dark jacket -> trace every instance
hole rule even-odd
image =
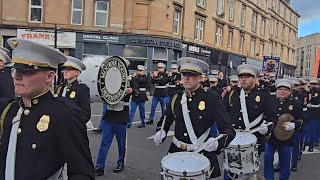
[[[212,177],[217,177],[221,175],[220,169],[218,166],[218,162],[216,154],[218,154],[226,147],[227,147],[232,140],[235,136],[235,133],[229,122],[227,114],[220,98],[220,97],[210,92],[206,92],[201,88],[199,88],[192,93],[191,97],[187,97],[187,103],[189,111],[190,118],[194,129],[195,134],[198,138],[216,121],[219,133],[228,135],[219,140],[219,144],[218,148],[216,152],[208,152],[204,150],[201,152],[211,161],[211,165],[215,167]],[[180,102],[183,94],[183,92],[180,92],[174,96],[178,96],[170,103],[174,103],[169,107],[173,107],[173,112],[171,108],[167,108],[166,115],[166,119],[164,127],[164,131],[168,132],[173,122],[175,122],[175,126],[174,135],[177,139],[185,143],[192,144],[185,125],[182,111],[182,107]],[[180,147],[178,147],[172,142],[168,152],[171,153],[183,151]],[[201,102],[202,107],[199,106]]]
[[[0,70],[0,99],[4,98],[8,100],[14,98],[15,94],[14,90],[14,86],[13,79],[11,74],[11,70],[6,68]]]
[[[35,98],[31,99],[31,107],[27,108],[22,105],[20,98],[15,101],[5,116],[4,121],[4,130],[0,147],[0,180],[4,180],[7,153],[12,124],[12,119],[15,117],[20,106],[25,110],[21,117],[20,126],[21,131],[18,135],[16,151],[15,170],[15,180],[43,180],[48,178],[61,168],[66,162],[68,165],[68,178],[71,180],[94,180],[94,171],[92,159],[89,147],[89,142],[86,127],[83,122],[85,117],[83,112],[76,106],[65,98],[57,97],[56,99],[49,91]],[[37,126],[41,121],[42,118],[47,118],[48,122],[47,127],[44,131],[40,132]],[[0,111],[2,111],[8,104],[0,104]]]
[[[166,86],[166,85],[168,81],[168,75],[165,73],[159,72],[157,77],[153,77],[151,80],[151,83],[155,85],[155,89],[153,95],[154,96],[167,96],[166,89],[167,88],[157,88],[157,86],[162,87]]]
[[[90,120],[91,116],[91,109],[90,92],[89,88],[86,84],[80,83],[79,84],[78,80],[76,80],[70,84],[66,85],[58,86],[56,92],[55,92],[58,96],[62,96],[64,88],[65,87],[67,86],[67,89],[65,97],[70,100],[74,103],[84,112],[85,116],[85,122],[88,122]]]
[[[183,86],[180,83],[181,78],[181,74],[179,73],[172,73],[172,75],[168,77],[168,81],[167,94],[168,96],[173,97],[173,95],[183,90]]]
[[[132,78],[136,81],[138,88],[136,95],[132,96],[132,100],[136,102],[143,101],[148,101],[148,100],[147,96],[146,91],[149,85],[150,80],[148,76],[144,75],[140,76],[142,75],[138,75]]]

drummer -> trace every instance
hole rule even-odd
[[[263,121],[270,122],[276,122],[276,112],[273,99],[267,91],[263,89],[256,85],[257,78],[260,74],[258,69],[252,65],[244,64],[238,66],[237,70],[240,81],[241,88],[234,90],[232,94],[229,95],[228,99],[229,103],[225,103],[228,112],[231,118],[231,122],[233,127],[237,130],[251,130],[256,128],[260,126],[261,128],[258,132],[254,133],[258,140],[257,143],[261,145],[258,147],[259,156],[264,149],[265,136],[269,135],[273,126],[267,126]],[[225,179],[230,179],[226,172]],[[242,99],[244,103],[241,104]]]
[[[278,118],[278,123],[275,127],[270,137],[267,141],[265,145],[264,162],[264,175],[266,180],[274,180],[274,172],[273,165],[274,155],[275,151],[278,151],[279,157],[279,163],[280,167],[279,172],[280,172],[279,179],[288,180],[290,175],[290,167],[291,157],[293,142],[293,135],[294,131],[300,129],[303,122],[301,118],[302,118],[302,107],[296,99],[291,96],[291,91],[294,86],[293,82],[288,79],[278,79],[275,83],[275,87],[277,88],[275,100],[276,112]],[[292,115],[293,119],[288,118],[284,118],[284,114]]]
[[[214,93],[202,89],[200,83],[202,78],[201,74],[208,69],[208,64],[196,58],[184,57],[178,60],[178,64],[181,67],[182,83],[185,90],[174,95],[166,112],[166,118],[164,124],[164,128],[155,133],[154,140],[156,144],[161,144],[164,140],[173,122],[175,121],[175,127],[173,140],[169,149],[169,153],[172,153],[186,151],[198,151],[209,159],[212,167],[215,167],[210,177],[219,177],[221,174],[216,154],[219,154],[232,140],[236,136],[234,131],[229,123],[229,120],[222,102],[219,96]],[[219,132],[226,135],[224,137],[218,140],[210,136],[210,127],[216,120]]]

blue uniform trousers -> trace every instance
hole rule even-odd
[[[164,102],[166,107],[166,109],[171,101],[172,97],[168,96],[166,96],[164,100]]]
[[[165,108],[165,104],[164,102],[165,96],[153,96],[152,101],[151,108],[151,112],[149,118],[149,120],[153,121],[154,120],[155,112],[156,108],[158,104],[158,102],[160,102],[162,114],[161,116],[164,116]]]
[[[101,118],[100,120],[99,127],[98,128],[102,129],[102,124],[103,118],[105,114],[107,111],[107,103],[106,105],[104,102],[103,107]]]
[[[100,147],[97,159],[96,167],[103,168],[104,170],[108,152],[111,145],[114,136],[115,134],[118,145],[119,157],[117,163],[118,165],[123,166],[124,166],[125,161],[126,147],[126,124],[124,123],[119,123],[111,122],[104,120],[102,122],[102,138]]]
[[[292,157],[291,167],[293,168],[297,168],[299,157],[301,156],[302,150],[302,142],[303,134],[302,130],[297,130],[299,131],[296,131],[293,138],[293,142]]]
[[[210,135],[213,137],[217,137],[218,135],[218,131],[216,122],[215,122],[211,125],[210,130]]]
[[[265,143],[264,162],[264,174],[265,180],[274,180],[274,166],[273,168],[274,155],[275,151],[278,151],[279,157],[279,180],[288,180],[290,175],[290,164],[291,160],[292,146],[276,146],[267,142]]]
[[[309,149],[313,149],[315,145],[315,143],[319,141],[319,134],[320,124],[320,120],[318,119],[311,119],[306,125],[306,141],[307,143],[305,144],[309,146]]]
[[[133,121],[137,107],[137,106],[139,107],[139,111],[140,115],[141,123],[145,124],[145,101],[131,101],[130,106],[131,110],[130,108],[129,119],[129,124],[131,125]]]

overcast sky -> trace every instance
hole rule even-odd
[[[320,0],[291,0],[291,5],[294,10],[299,11],[297,12],[301,15],[299,26],[299,37],[302,37],[313,33],[320,32]]]

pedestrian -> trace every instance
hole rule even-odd
[[[66,58],[62,53],[50,47],[27,40],[12,38],[7,41],[13,50],[12,62],[6,66],[12,68],[15,92],[20,97],[10,101],[9,103],[0,103],[1,121],[3,120],[4,124],[3,133],[0,146],[0,180],[51,179],[57,179],[61,173],[63,165],[67,163],[69,167],[68,174],[70,180],[94,180],[94,170],[89,145],[86,128],[84,123],[85,119],[84,112],[71,102],[64,98],[58,97],[54,97],[50,91],[50,87],[55,77],[58,64],[66,62]]]
[[[141,122],[138,128],[142,128],[145,127],[145,102],[148,101],[148,98],[146,93],[149,82],[149,78],[146,76],[146,72],[147,68],[145,66],[139,65],[137,67],[136,75],[132,77],[137,84],[138,86],[138,92],[136,95],[132,96],[132,99],[130,105],[130,113],[129,117],[130,119],[127,125],[127,128],[130,128],[132,124],[135,114],[137,106],[139,107],[139,110]]]
[[[273,163],[274,159],[274,155],[277,150],[279,158],[279,180],[288,180],[290,175],[290,167],[294,136],[293,135],[296,128],[296,130],[300,129],[303,123],[302,118],[302,106],[300,106],[299,102],[291,96],[291,91],[294,86],[291,80],[287,79],[278,79],[275,83],[275,87],[277,88],[275,100],[276,113],[278,118],[281,117],[282,119],[282,115],[291,115],[294,119],[283,119],[286,121],[279,122],[267,140],[265,145],[264,162],[264,176],[266,180],[274,180],[274,168]],[[287,136],[283,136],[281,133],[285,134]]]
[[[241,88],[235,90],[228,98],[229,103],[225,103],[228,113],[231,118],[231,123],[235,130],[246,130],[248,131],[256,128],[260,126],[262,127],[259,131],[253,134],[257,137],[257,144],[259,144],[258,151],[259,156],[264,149],[265,140],[265,136],[268,136],[271,132],[273,126],[267,126],[263,121],[276,123],[277,121],[276,112],[273,100],[268,91],[262,89],[256,84],[259,74],[259,70],[255,67],[251,65],[245,64],[237,66],[237,70],[240,81]],[[233,174],[229,172],[225,171],[224,179],[230,179],[229,175],[233,177]]]
[[[217,177],[221,175],[217,155],[225,148],[226,148],[235,136],[235,133],[229,122],[225,109],[219,96],[209,91],[206,91],[200,87],[201,74],[208,69],[208,64],[201,60],[195,58],[185,57],[178,59],[177,63],[181,67],[182,83],[185,90],[178,93],[173,97],[170,106],[167,110],[163,129],[159,130],[154,137],[155,144],[161,144],[164,140],[173,122],[175,122],[174,136],[168,152],[171,153],[186,151],[197,151],[200,146],[204,145],[204,149],[199,152],[209,159],[212,167],[214,167],[211,177]],[[226,135],[218,141],[210,135],[210,127],[214,122],[217,122],[219,132]]]
[[[5,69],[5,65],[11,62],[11,58],[8,56],[9,50],[5,48],[0,46],[0,99],[10,99],[14,98],[15,94],[14,91],[13,78],[12,78],[10,69],[6,68]]]
[[[133,78],[130,82],[130,86],[126,88],[126,94],[123,98],[118,104],[114,105],[110,105],[104,104],[104,108],[107,109],[103,115],[103,119],[101,123],[102,133],[102,138],[98,154],[95,170],[95,176],[103,176],[104,174],[105,165],[108,153],[114,137],[115,135],[117,142],[119,155],[116,168],[112,171],[115,173],[119,173],[123,171],[125,166],[126,146],[126,138],[127,134],[126,133],[127,125],[129,118],[129,102],[131,95],[136,95],[138,91],[138,85]],[[129,60],[124,60],[127,66],[131,65],[130,64]]]
[[[149,119],[146,123],[147,124],[153,124],[155,113],[156,108],[159,102],[161,106],[161,116],[164,116],[165,108],[164,100],[167,95],[166,90],[167,86],[166,85],[168,81],[168,76],[165,72],[166,65],[163,63],[159,63],[157,64],[158,70],[153,73],[152,76],[151,83],[155,85],[155,89],[153,94],[151,106],[151,110],[150,114]]]

